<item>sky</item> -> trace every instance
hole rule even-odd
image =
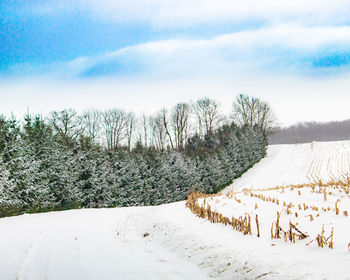
[[[205,96],[218,100],[225,112],[230,112],[235,97],[241,93],[257,97],[270,103],[282,127],[302,121],[328,121],[349,119],[350,85],[350,2],[346,0],[284,0],[229,0],[132,0],[58,0],[10,0],[0,2],[0,114],[22,116],[27,112],[47,114],[51,111],[66,108],[74,108],[79,111],[92,108],[102,110],[119,107],[139,113],[152,113],[164,107],[170,108],[178,102],[189,102]]]

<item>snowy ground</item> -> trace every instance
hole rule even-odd
[[[334,250],[312,246],[305,247],[305,241],[294,244],[286,243],[280,240],[244,235],[220,224],[212,224],[193,215],[183,201],[163,206],[107,209],[93,209],[77,210],[20,216],[0,219],[0,280],[46,280],[133,279],[299,279],[350,279],[350,253],[346,247],[338,246],[336,238]],[[349,170],[349,156],[350,142],[335,142],[297,145],[281,145],[269,147],[268,157],[264,159],[233,184],[234,191],[247,187],[273,187],[277,185],[304,183],[318,179],[326,181],[330,178],[345,176]],[[350,228],[349,216],[343,223],[344,232]],[[339,232],[341,228],[335,228],[335,233]],[[342,234],[350,237],[350,232]],[[232,190],[232,185],[225,192]],[[219,198],[218,205],[223,201]]]
[[[237,179],[232,185],[224,190],[225,193],[233,189],[235,191],[245,188],[251,188],[258,187],[258,188],[279,186],[304,183],[316,182],[320,180],[327,182],[334,179],[338,180],[347,176],[350,172],[350,141],[338,141],[336,142],[314,142],[305,144],[285,145],[273,145],[268,147],[268,156],[263,159],[251,169],[246,172],[242,177]]]

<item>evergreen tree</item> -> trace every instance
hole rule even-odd
[[[265,155],[267,143],[264,133],[259,127],[239,127],[233,123],[229,125],[224,125],[201,136],[197,135],[181,138],[181,149],[145,147],[140,142],[132,149],[119,145],[114,149],[109,149],[99,146],[91,136],[81,134],[82,128],[79,127],[79,117],[74,115],[74,128],[56,125],[46,123],[41,116],[26,114],[22,128],[14,117],[8,120],[0,115],[0,215],[5,215],[82,207],[104,207],[150,205],[157,205],[186,199],[189,191],[194,188],[198,188],[207,193],[217,192],[229,184]],[[73,120],[67,119],[67,125]]]
[[[10,173],[6,168],[4,164],[1,155],[0,157],[0,217],[9,216],[15,214],[21,213],[24,205],[23,205],[22,201],[15,196],[15,186],[14,182],[10,179]]]

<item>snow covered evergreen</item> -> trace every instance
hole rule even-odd
[[[249,127],[241,128],[234,124],[222,126],[204,137],[196,134],[188,139],[184,147],[161,149],[139,143],[131,150],[126,147],[121,146],[113,150],[106,149],[92,139],[83,135],[75,142],[62,141],[62,137],[56,133],[53,127],[40,117],[27,115],[22,126],[14,119],[0,118],[0,215],[4,216],[28,212],[35,212],[85,207],[104,207],[150,205],[156,205],[185,199],[190,189],[195,188],[208,193],[216,192],[231,183],[233,179],[239,176],[265,155],[267,142],[264,133],[258,129]]]

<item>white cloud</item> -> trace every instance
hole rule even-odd
[[[90,10],[92,14],[102,18],[119,22],[143,22],[152,24],[155,28],[162,28],[186,26],[213,22],[234,23],[250,20],[260,20],[272,22],[298,19],[311,24],[324,24],[348,22],[349,18],[350,4],[347,0],[255,0],[247,0],[243,1],[239,0],[171,0],[135,0],[131,1],[125,0],[83,0],[81,6]]]
[[[138,67],[142,69],[136,74],[149,74],[156,73],[176,75],[180,74],[187,75],[191,73],[206,74],[218,74],[228,72],[232,73],[272,71],[280,72],[282,66],[291,70],[302,67],[310,67],[304,63],[323,55],[337,51],[346,51],[350,49],[350,26],[330,27],[309,27],[293,24],[283,24],[249,31],[245,31],[218,36],[210,39],[188,40],[166,40],[139,44],[97,56],[78,58],[68,63],[64,63],[55,67],[54,74],[58,76],[73,77],[84,75],[84,72],[102,65],[105,68],[118,66],[122,69],[130,67]]]
[[[350,2],[346,0],[247,0],[189,0],[102,0],[54,0],[47,2],[41,2],[33,7],[27,8],[32,12],[39,15],[47,14],[51,16],[55,13],[62,11],[66,13],[78,10],[88,11],[90,17],[94,18],[99,21],[109,21],[129,23],[143,23],[151,25],[156,29],[173,29],[184,28],[195,25],[216,24],[234,24],[245,23],[253,21],[261,21],[269,23],[296,21],[300,21],[305,24],[320,25],[340,24],[349,23]]]
[[[13,66],[12,71],[18,73],[22,72],[23,76],[35,76],[65,78],[71,78],[105,76],[117,76],[124,72],[131,76],[140,75],[161,78],[208,75],[232,75],[246,73],[250,75],[273,75],[277,73],[286,75],[305,74],[311,75],[316,74],[324,69],[314,69],[311,63],[317,59],[338,54],[343,55],[349,55],[350,45],[350,26],[310,27],[292,23],[264,27],[254,30],[247,30],[218,36],[208,39],[195,39],[189,40],[179,39],[163,40],[138,44],[95,56],[78,57],[72,61],[55,63],[47,65],[34,66],[24,64]],[[349,70],[349,65],[344,64],[340,67],[329,68],[327,73],[338,74]]]
[[[72,12],[78,10],[89,11],[89,16],[99,21],[103,20],[132,24],[146,23],[157,29],[179,29],[197,25],[201,28],[218,24],[242,24],[261,20],[263,24],[259,29],[242,31],[218,36],[208,39],[195,39],[191,40],[177,39],[158,41],[135,45],[101,55],[77,58],[69,62],[40,67],[39,72],[44,73],[50,72],[49,77],[74,78],[100,65],[119,65],[126,68],[132,65],[142,68],[138,76],[132,75],[125,78],[117,78],[76,81],[66,80],[51,82],[29,80],[23,81],[19,79],[0,83],[0,113],[9,114],[12,109],[19,117],[26,112],[28,106],[31,111],[44,113],[66,107],[73,107],[81,111],[92,106],[101,109],[112,107],[124,107],[129,110],[150,112],[159,109],[163,106],[172,106],[177,102],[207,96],[217,99],[229,110],[234,97],[241,92],[259,97],[270,102],[283,125],[291,124],[297,121],[317,121],[337,120],[349,118],[347,106],[350,102],[350,89],[348,72],[343,71],[324,80],[316,78],[300,77],[294,71],[304,59],[310,59],[331,51],[350,51],[350,29],[349,22],[350,2],[346,0],[247,0],[243,1],[205,0],[114,0],[59,0],[38,6],[34,13],[39,14],[54,15],[57,11]]]

